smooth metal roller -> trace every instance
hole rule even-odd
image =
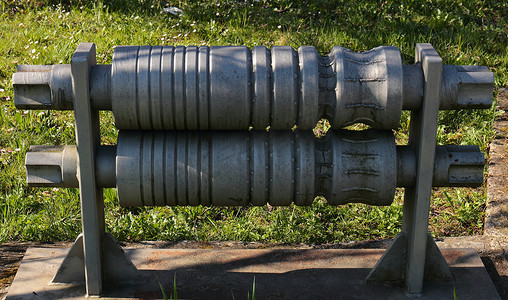
[[[259,45],[252,49],[242,46],[187,47],[179,46],[116,46],[112,64],[93,66],[90,73],[90,95],[93,108],[100,110],[112,110],[118,129],[229,129],[264,129],[269,126],[273,129],[289,129],[296,125],[301,129],[312,129],[320,118],[328,118],[335,130],[360,121],[379,129],[390,129],[398,126],[402,109],[415,110],[420,109],[423,96],[424,80],[421,65],[403,65],[397,47],[383,46],[359,53],[337,46],[327,55],[321,57],[313,46],[302,46],[297,51],[288,46],[275,46],[270,49]],[[22,109],[73,109],[73,100],[70,65],[20,66],[13,76],[16,107]],[[443,66],[440,94],[440,109],[487,108],[491,106],[494,81],[493,73],[481,66]]]
[[[298,205],[310,205],[316,195],[323,195],[332,206],[352,202],[360,202],[375,205],[389,205],[393,200],[395,187],[413,187],[416,180],[416,165],[414,149],[408,146],[395,146],[392,133],[388,131],[369,130],[360,132],[343,130],[329,132],[325,138],[319,140],[309,131],[247,131],[183,131],[161,132],[120,131],[117,146],[100,146],[97,151],[96,180],[99,187],[117,187],[120,204],[124,206],[159,205],[259,205],[288,205],[293,202]],[[77,152],[75,146],[32,146],[26,157],[28,186],[50,186],[77,187]],[[433,186],[461,186],[474,187],[483,184],[484,157],[477,146],[437,146],[433,180]]]

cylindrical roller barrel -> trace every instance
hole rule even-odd
[[[311,132],[305,134],[282,131],[255,131],[251,132],[229,131],[206,132],[200,131],[178,132],[156,132],[120,131],[118,140],[116,164],[116,182],[120,204],[124,206],[155,205],[218,205],[222,206],[241,205],[263,205],[269,202],[273,205],[288,205],[293,202],[299,205],[309,205],[314,200],[314,157],[313,136]]]
[[[399,124],[402,108],[403,86],[403,76],[402,62],[399,50],[395,47],[384,46],[375,48],[369,51],[358,53],[335,45],[330,54],[331,62],[330,66],[336,78],[334,87],[327,87],[335,93],[335,101],[329,104],[334,105],[334,115],[331,120],[333,128],[338,129],[345,126],[357,123],[364,123],[380,129],[396,128]]]
[[[121,129],[245,129],[251,126],[255,129],[263,129],[269,126],[273,129],[288,129],[296,125],[302,129],[312,129],[320,117],[320,106],[328,106],[333,128],[338,129],[350,124],[361,122],[383,129],[395,128],[398,124],[402,107],[402,62],[397,48],[381,46],[366,52],[356,53],[341,47],[334,47],[330,56],[330,62],[323,67],[315,47],[301,47],[296,51],[288,46],[276,46],[269,50],[261,45],[250,49],[244,46],[182,47],[117,46],[115,50],[112,66],[112,108],[117,127]],[[319,101],[320,96],[327,101]]]
[[[331,181],[331,193],[325,196],[330,204],[335,205],[358,202],[373,205],[391,205],[397,184],[397,158],[394,137],[391,131],[368,130],[363,132],[353,131],[333,131],[331,136],[331,151],[333,159],[333,171]]]
[[[312,129],[319,119],[318,110],[318,54],[314,47],[301,47],[298,52],[287,46],[276,46],[269,50],[262,45],[250,49],[244,46],[184,47],[117,46],[115,50],[112,66],[111,85],[112,108],[116,125],[119,129],[246,129],[250,126],[256,129],[264,129],[269,126],[275,129],[289,129],[296,125],[301,128]]]
[[[337,205],[353,202],[361,202],[376,205],[386,205],[392,202],[397,181],[395,145],[391,131],[368,130],[365,134],[358,132],[338,131],[328,135],[324,149],[316,150],[314,136],[311,131],[253,131],[249,132],[229,131],[206,132],[200,131],[176,132],[156,132],[120,131],[118,140],[116,166],[116,182],[120,204],[124,206],[157,205],[263,205],[267,203],[274,205],[310,205],[316,195],[324,195],[330,204]],[[330,179],[328,185],[315,184],[322,177]],[[324,168],[319,167],[324,164],[333,171],[330,177]],[[323,160],[324,152],[331,153],[330,159]]]

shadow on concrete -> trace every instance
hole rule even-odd
[[[254,292],[257,299],[408,299],[405,291],[400,282],[376,284],[365,284],[365,278],[384,250],[362,249],[324,249],[320,250],[276,249],[241,249],[219,250],[185,249],[125,249],[127,253],[140,270],[141,278],[135,281],[118,282],[105,285],[103,296],[120,299],[124,298],[153,299],[162,298],[161,285],[168,297],[173,293],[175,282],[179,299],[243,299]],[[449,256],[454,257],[458,267],[452,267],[452,272],[456,278],[456,282],[425,282],[422,299],[453,299],[454,288],[457,294],[457,299],[499,299],[495,289],[483,266],[474,251],[464,251],[462,256],[454,249]],[[50,291],[47,284],[51,274],[40,280],[33,277],[38,275],[33,270],[46,270],[53,272],[50,265],[62,259],[65,253],[65,249],[52,258],[37,259],[48,254],[48,249],[39,248],[30,250],[27,254],[30,259],[23,262],[18,275],[23,291],[18,288],[15,295],[10,295],[7,299],[25,299],[58,298],[74,296],[84,297],[84,285],[50,285]],[[25,270],[31,270],[33,274],[21,274]],[[40,281],[41,288],[37,287],[36,281]],[[472,263],[476,259],[477,264]]]
[[[498,272],[494,263],[490,257],[488,256],[482,256],[481,259],[489,275],[495,286],[497,291],[502,299],[504,300],[508,300],[508,276],[501,276]]]

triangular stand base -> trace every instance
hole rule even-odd
[[[366,282],[395,282],[404,280],[405,265],[407,249],[407,234],[403,232],[397,235],[397,236],[389,247],[385,252],[366,278]],[[431,235],[429,233],[427,237],[426,257],[425,261],[424,278],[425,281],[453,281],[454,277],[447,263]]]
[[[110,282],[135,279],[140,278],[139,272],[111,234],[105,232],[103,242],[103,261],[102,263],[105,281],[110,281]],[[81,233],[75,241],[60,266],[52,281],[54,283],[85,283],[85,270],[83,240],[83,236]]]

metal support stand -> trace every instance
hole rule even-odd
[[[138,282],[141,277],[136,268],[127,256],[121,247],[111,234],[105,232],[103,240],[103,244],[104,250],[102,254],[103,259],[102,264],[103,271],[102,272],[104,281],[113,283],[128,280],[137,279]],[[52,281],[55,283],[76,283],[85,282],[85,264],[83,234],[80,234],[67,254]]]
[[[78,154],[78,177],[80,193],[82,222],[83,233],[76,241],[65,259],[53,281],[54,282],[74,282],[77,278],[73,269],[76,261],[82,257],[84,269],[82,273],[80,269],[78,274],[83,274],[86,282],[86,293],[90,296],[99,296],[102,292],[103,281],[105,274],[104,261],[105,256],[118,253],[118,249],[111,247],[113,237],[105,235],[103,190],[96,185],[95,158],[96,150],[100,143],[100,135],[99,112],[93,109],[90,100],[90,70],[96,63],[96,52],[94,43],[84,43],[79,45],[71,60],[72,88],[74,99],[74,106],[76,130],[76,139]],[[137,274],[135,268],[124,254],[124,258],[131,264],[127,269],[134,269],[126,274]],[[64,270],[73,270],[70,273]]]
[[[439,93],[441,85],[442,67],[442,60],[433,47],[429,43],[416,44],[416,51],[415,62],[421,64],[424,76],[424,100],[420,110],[412,112],[411,117],[409,146],[414,147],[417,159],[417,172],[415,187],[406,189],[403,213],[402,233],[398,235],[368,276],[367,281],[381,281],[404,280],[406,289],[409,294],[418,294],[422,292],[424,278],[432,280],[453,280],[453,277],[443,257],[432,238],[428,233],[428,223],[434,166],[437,125],[439,106]],[[437,270],[427,274],[431,267]]]

